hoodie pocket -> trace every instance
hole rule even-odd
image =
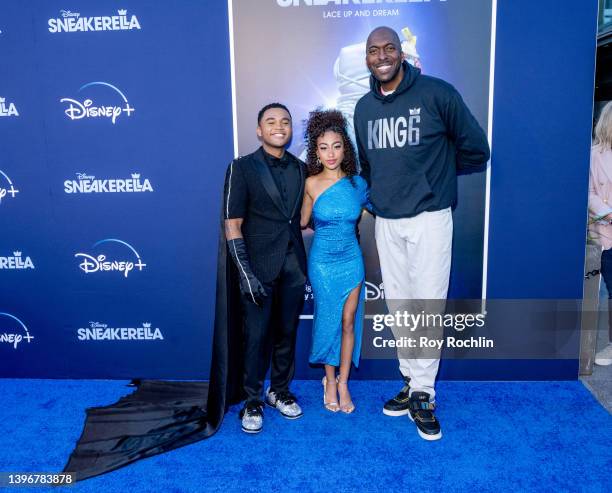
[[[421,172],[418,172],[409,177],[407,185],[404,189],[404,196],[407,201],[415,206],[433,197],[435,195],[425,174]]]

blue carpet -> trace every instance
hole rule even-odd
[[[355,381],[350,383],[357,408],[355,415],[332,414],[322,409],[320,381],[299,381],[292,385],[306,413],[301,420],[287,421],[268,409],[263,432],[253,437],[240,432],[237,407],[232,408],[218,433],[212,438],[77,484],[69,491],[82,492],[173,492],[284,491],[288,492],[437,491],[611,491],[612,453],[612,417],[579,382],[440,382],[437,387],[438,413],[445,437],[436,443],[421,440],[407,417],[391,418],[381,414],[382,402],[398,390],[398,381]],[[131,391],[122,381],[31,380],[0,380],[2,415],[0,422],[0,471],[61,471],[81,431],[87,407],[110,404]]]

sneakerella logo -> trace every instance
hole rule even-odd
[[[123,92],[115,86],[106,82],[96,81],[84,85],[79,88],[78,93],[91,87],[98,86],[106,87],[111,89],[110,93],[114,95],[113,99],[115,100],[114,104],[96,105],[91,98],[86,98],[81,101],[70,98],[62,98],[59,102],[66,103],[68,107],[63,111],[70,120],[79,120],[85,118],[109,118],[114,125],[119,117],[124,115],[130,117],[135,110],[129,103],[127,98]]]
[[[81,328],[77,329],[77,336],[79,341],[107,341],[156,340],[164,340],[163,334],[159,328],[152,328],[151,322],[143,322],[140,327],[120,327],[116,328],[110,327],[106,324],[98,322],[89,322],[89,327]]]
[[[30,334],[28,329],[22,321],[13,315],[4,312],[0,312],[0,344],[10,344],[14,349],[18,349],[19,344],[24,341],[30,344],[34,337]]]
[[[15,195],[20,191],[14,188],[13,183],[9,177],[0,169],[0,206],[4,199],[8,196],[11,198],[15,198]]]
[[[48,29],[50,33],[73,32],[108,31],[130,30],[135,29],[140,30],[141,28],[138,18],[134,15],[128,16],[126,9],[118,9],[117,15],[105,16],[95,16],[87,17],[83,16],[78,12],[73,12],[69,10],[61,10],[59,18],[52,18],[48,20]]]
[[[7,101],[5,97],[0,97],[0,117],[17,117],[20,116],[14,103]]]
[[[83,193],[125,193],[154,192],[150,182],[148,178],[141,179],[140,173],[132,173],[131,178],[123,179],[96,179],[95,176],[84,173],[76,173],[76,180],[64,180],[64,192],[68,194]]]
[[[129,260],[108,260],[106,255],[103,253],[95,255],[90,255],[86,253],[76,253],[75,257],[81,259],[79,267],[84,273],[88,274],[100,272],[122,272],[125,278],[136,268],[140,273],[146,265],[142,260],[139,254],[130,244],[118,239],[104,239],[95,243],[92,248],[95,249],[103,245],[108,246],[108,244],[119,244],[124,246],[133,254],[133,258]]]
[[[14,251],[12,256],[0,256],[0,270],[6,269],[10,270],[35,269],[34,264],[29,256],[22,257],[22,252],[18,251]]]

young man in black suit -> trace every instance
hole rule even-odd
[[[289,387],[294,371],[296,332],[304,299],[304,285],[306,278],[306,256],[300,228],[300,214],[305,180],[303,163],[285,150],[292,136],[292,121],[288,109],[280,103],[273,103],[262,108],[258,115],[257,134],[263,145],[253,153],[234,160],[229,166],[226,175],[224,197],[225,234],[229,253],[238,271],[244,318],[244,364],[243,385],[246,396],[246,403],[240,414],[243,432],[254,433],[261,431],[263,424],[263,382],[271,361],[271,386],[265,391],[265,403],[279,410],[284,417],[292,420],[302,416],[302,411]]]

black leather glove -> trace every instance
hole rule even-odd
[[[249,261],[245,243],[243,238],[237,238],[227,241],[230,254],[238,270],[240,279],[240,289],[243,296],[249,301],[258,305],[262,304],[262,299],[268,296],[264,288],[252,271]]]

